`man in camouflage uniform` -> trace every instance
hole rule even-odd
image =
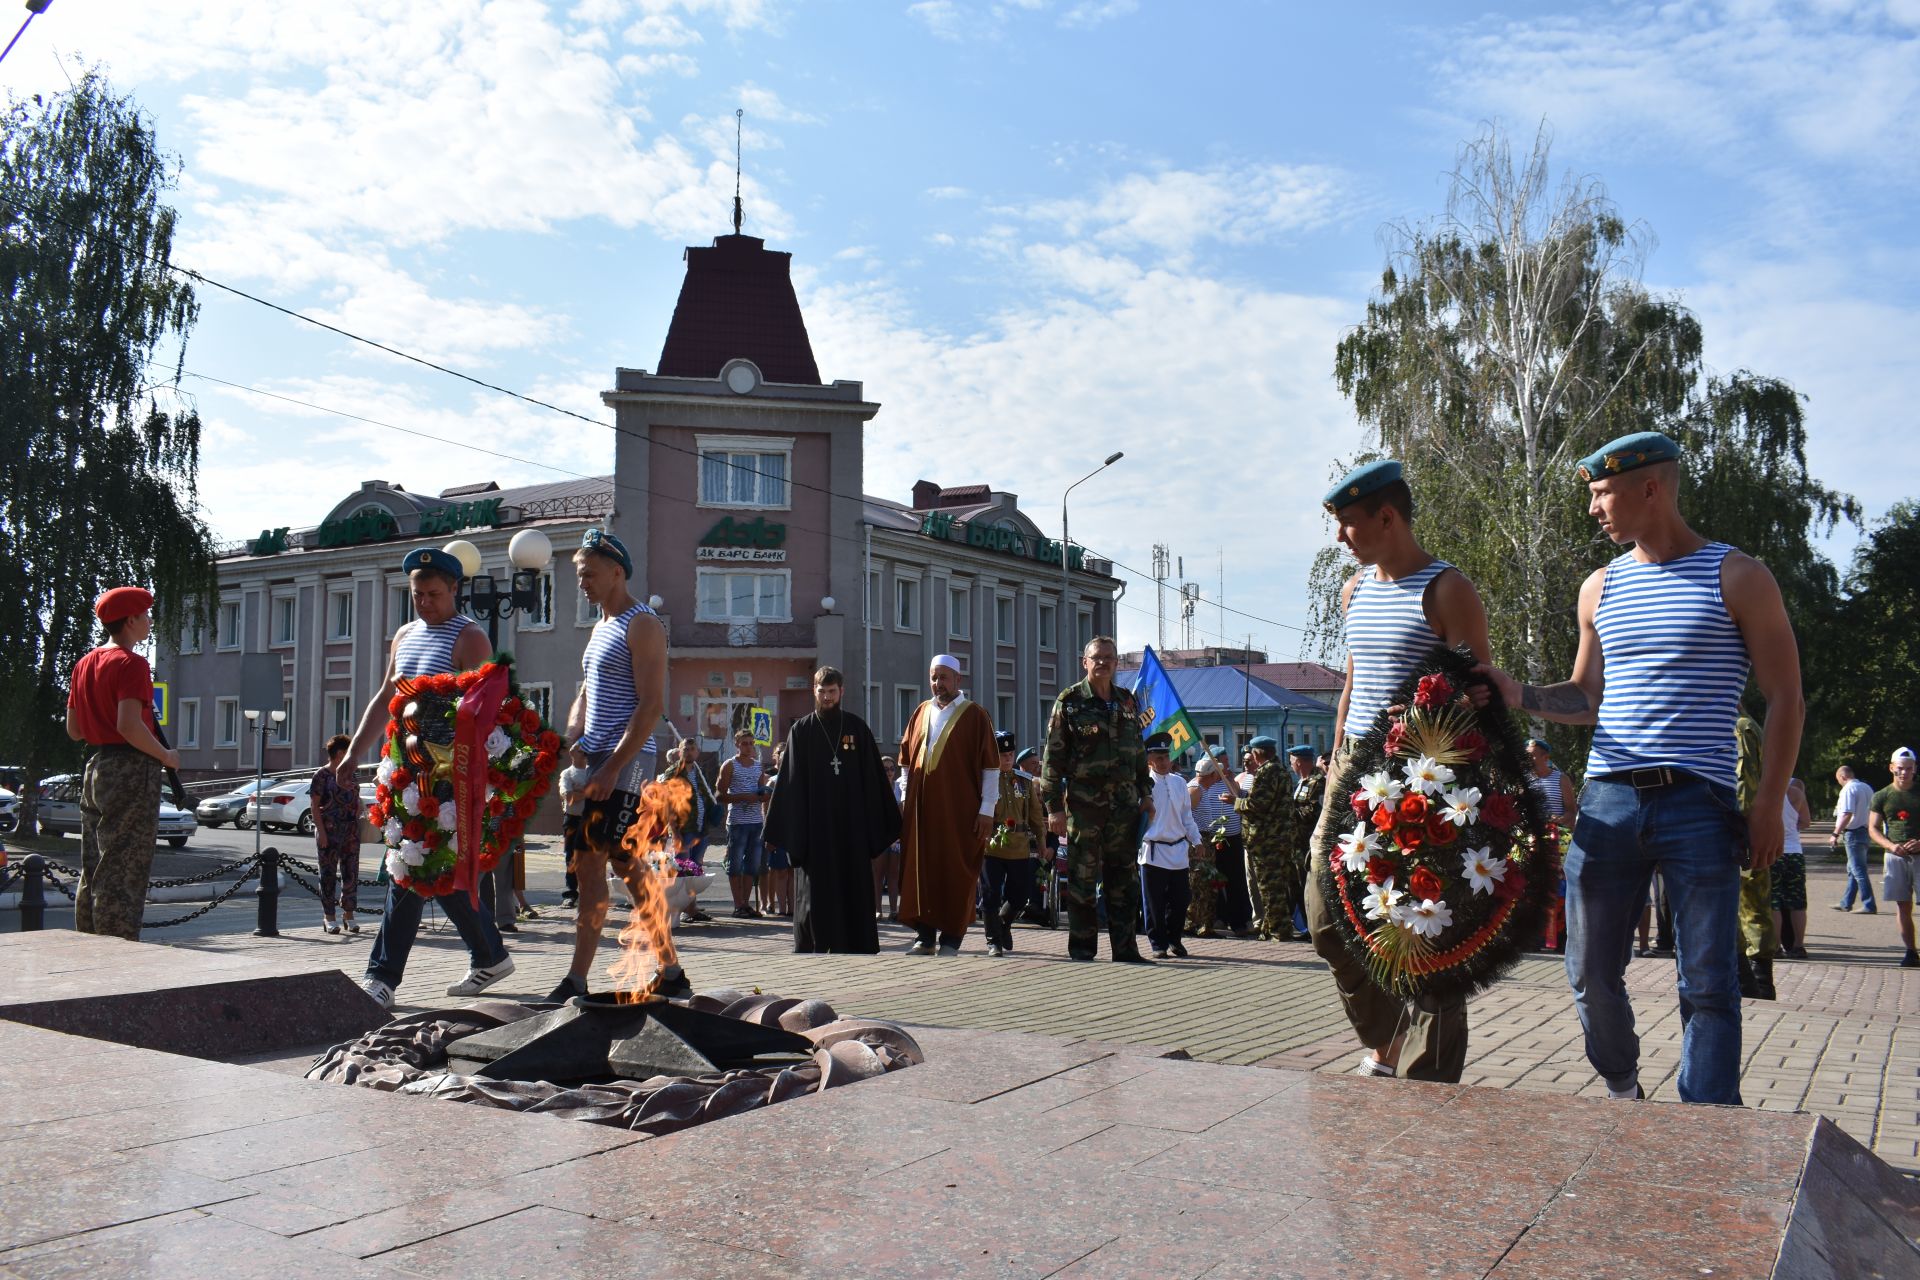
[[[1278,763],[1279,748],[1276,740],[1264,734],[1248,742],[1248,760],[1259,760],[1248,795],[1238,803],[1243,815],[1245,844],[1250,878],[1257,885],[1260,902],[1258,936],[1264,940],[1293,941],[1292,896],[1293,876],[1290,867],[1294,848],[1302,843],[1287,770]]]
[[[1327,778],[1325,768],[1317,763],[1315,747],[1303,743],[1290,748],[1287,753],[1294,780],[1293,797],[1296,824],[1289,850],[1290,900],[1298,934],[1305,935],[1304,912],[1305,881],[1311,854],[1311,836],[1317,824],[1323,804]]]
[[[1140,883],[1136,868],[1143,813],[1150,815],[1151,786],[1137,703],[1131,691],[1113,683],[1118,650],[1111,637],[1094,637],[1082,653],[1086,679],[1061,691],[1050,717],[1041,781],[1050,830],[1068,840],[1068,957],[1089,962],[1097,955],[1098,918],[1095,907],[1095,881],[1103,882],[1111,958],[1122,963],[1152,964],[1138,950],[1136,935],[1140,914]]]
[[[1772,868],[1746,868],[1741,871],[1741,888],[1738,917],[1741,942],[1738,976],[1743,997],[1769,1000],[1776,999],[1772,961],[1779,947],[1772,909]],[[1761,777],[1762,730],[1755,720],[1743,712],[1736,721],[1736,801],[1742,813],[1750,813]]]

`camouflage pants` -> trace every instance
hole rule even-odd
[[[75,927],[79,932],[139,939],[150,867],[155,852],[162,768],[153,759],[128,747],[97,750],[86,764],[81,799],[83,849],[82,872],[75,897]]]
[[[1096,883],[1103,885],[1110,946],[1114,955],[1139,954],[1136,936],[1140,915],[1140,882],[1137,870],[1140,810],[1132,804],[1109,809],[1096,809],[1085,806],[1070,806],[1068,817],[1068,878],[1064,896],[1067,906],[1070,955],[1090,958],[1097,953],[1098,921],[1095,904]]]
[[[1191,899],[1186,921],[1187,929],[1196,935],[1209,936],[1214,922],[1216,869],[1211,844],[1203,842],[1190,856],[1189,878]]]
[[[1251,865],[1250,879],[1259,887],[1260,910],[1257,928],[1262,937],[1278,940],[1292,940],[1294,936],[1292,916],[1294,886],[1297,878],[1290,855],[1284,846],[1276,847],[1262,841],[1259,846],[1249,845],[1248,858]]]
[[[1771,958],[1778,952],[1778,939],[1772,916],[1772,868],[1755,869],[1741,872],[1741,890],[1738,916],[1743,955],[1751,959]]]

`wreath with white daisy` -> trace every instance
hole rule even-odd
[[[1528,784],[1522,737],[1497,695],[1477,710],[1466,693],[1474,660],[1463,653],[1437,647],[1390,700],[1369,733],[1350,742],[1345,766],[1330,786],[1338,821],[1331,824],[1315,863],[1336,929],[1383,989],[1402,997],[1467,995],[1493,982],[1514,964],[1539,932],[1558,874],[1558,849],[1547,833],[1543,804]]]

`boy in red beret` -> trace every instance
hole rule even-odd
[[[122,586],[103,593],[93,608],[107,632],[108,641],[83,656],[72,674],[66,718],[68,736],[96,748],[86,762],[81,800],[83,848],[82,874],[75,897],[76,930],[137,940],[140,933],[149,871],[156,846],[162,767],[178,769],[178,754],[162,745],[155,733],[151,666],[134,649],[151,635],[153,595],[142,587]]]

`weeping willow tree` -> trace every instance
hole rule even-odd
[[[1859,519],[1853,500],[1823,487],[1807,473],[1802,400],[1784,383],[1742,371],[1726,378],[1710,377],[1702,364],[1700,323],[1676,301],[1651,295],[1639,282],[1651,235],[1624,219],[1592,178],[1551,179],[1546,129],[1518,162],[1505,135],[1491,128],[1462,150],[1440,218],[1387,227],[1389,262],[1363,321],[1335,349],[1335,377],[1369,434],[1370,451],[1402,459],[1416,503],[1416,527],[1427,549],[1461,567],[1476,583],[1487,607],[1496,661],[1533,683],[1565,678],[1577,643],[1577,594],[1586,574],[1619,552],[1596,532],[1574,465],[1606,440],[1635,430],[1665,430],[1690,452],[1682,506],[1696,528],[1750,551],[1773,567],[1789,597],[1812,607],[1838,580],[1811,540],[1840,519]],[[1335,548],[1316,559],[1308,590],[1318,646],[1328,657],[1341,652],[1337,591],[1352,567]],[[1585,732],[1557,726],[1548,731],[1563,762],[1577,764]]]
[[[198,310],[192,288],[168,267],[176,216],[162,201],[176,171],[139,110],[91,72],[71,92],[50,100],[9,101],[0,146],[0,600],[0,723],[7,725],[5,763],[22,767],[29,783],[76,758],[62,725],[69,672],[97,638],[90,605],[101,589],[127,582],[147,585],[156,593],[156,634],[166,638],[204,621],[215,587],[211,537],[197,510],[196,481],[202,429],[196,413],[163,411],[153,397],[155,361],[164,343],[175,345],[174,379]]]

